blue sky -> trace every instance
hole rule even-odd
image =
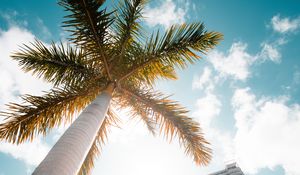
[[[206,137],[211,142],[214,153],[211,164],[207,167],[198,167],[193,163],[191,158],[185,156],[182,150],[176,142],[166,143],[161,136],[155,138],[148,133],[145,126],[136,122],[127,122],[128,117],[124,114],[123,129],[113,129],[108,142],[97,162],[94,174],[116,175],[121,173],[126,175],[151,174],[161,175],[166,174],[179,175],[186,174],[190,175],[207,174],[222,169],[228,162],[236,161],[246,174],[265,175],[300,175],[299,163],[300,159],[300,94],[299,90],[300,80],[300,1],[294,0],[263,1],[257,0],[246,1],[230,0],[223,2],[215,0],[159,0],[151,2],[145,9],[144,13],[147,17],[144,22],[145,28],[149,31],[156,29],[165,30],[172,24],[197,21],[205,22],[208,30],[215,30],[224,34],[224,39],[216,49],[203,56],[202,60],[185,70],[178,70],[179,80],[172,82],[157,82],[157,88],[168,94],[174,94],[173,99],[179,101],[190,110],[190,115],[201,124]],[[48,44],[53,39],[56,43],[61,38],[64,42],[67,35],[60,27],[64,12],[55,1],[19,0],[2,0],[0,10],[0,109],[4,110],[4,104],[11,101],[19,101],[19,95],[24,93],[39,94],[52,86],[23,73],[19,70],[16,63],[9,58],[11,52],[17,50],[20,44],[30,42],[36,37]],[[11,175],[30,174],[63,132],[67,126],[55,129],[47,138],[39,137],[32,143],[27,143],[17,146],[0,142],[0,175]],[[106,4],[111,7],[111,1]]]

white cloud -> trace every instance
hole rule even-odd
[[[4,104],[14,101],[15,102],[19,100],[19,95],[28,93],[31,94],[41,94],[41,91],[49,89],[49,85],[40,80],[38,80],[34,77],[27,73],[22,72],[16,62],[11,59],[10,56],[13,52],[18,50],[20,45],[24,43],[28,43],[34,40],[34,35],[29,31],[23,28],[13,25],[6,31],[0,30],[0,51],[1,55],[0,62],[0,75],[1,79],[0,90],[0,111],[4,111]],[[37,165],[47,153],[50,147],[45,142],[38,138],[31,143],[28,142],[23,144],[18,145],[14,145],[4,142],[0,142],[0,151],[10,155],[17,159],[24,161],[27,165]],[[2,118],[0,118],[1,123]]]
[[[281,54],[278,50],[278,48],[274,45],[267,43],[263,43],[262,46],[261,55],[260,55],[264,60],[269,59],[274,62],[279,63],[281,60]]]
[[[220,75],[220,77],[224,78],[229,77],[235,80],[240,80],[244,81],[248,79],[251,75],[251,68],[255,63],[258,64],[264,63],[266,61],[271,61],[275,63],[281,63],[281,54],[279,50],[280,46],[286,44],[287,40],[280,38],[275,41],[270,43],[264,41],[261,45],[261,50],[254,54],[249,53],[247,50],[248,45],[246,43],[238,42],[233,43],[227,54],[221,51],[214,50],[207,55],[208,61],[212,64],[214,68]]]
[[[40,139],[36,139],[32,142],[28,142],[21,144],[17,145],[4,142],[0,142],[0,151],[4,153],[8,154],[19,160],[24,161],[26,164],[31,166],[38,165],[42,160],[48,152],[50,149],[49,145],[48,145],[43,141]]]
[[[207,93],[205,97],[197,99],[196,106],[198,110],[193,114],[198,116],[196,117],[200,119],[201,124],[204,128],[208,128],[210,125],[212,120],[220,113],[221,103],[217,97],[217,96],[211,93]]]
[[[168,28],[173,24],[180,24],[185,22],[185,17],[187,10],[187,5],[186,5],[182,7],[176,7],[176,4],[171,0],[167,0],[160,4],[159,5],[159,6],[153,8],[149,7],[146,7],[144,11],[145,20],[148,25],[150,26],[161,25],[165,27],[163,28]]]
[[[18,93],[18,89],[16,87],[15,82],[12,77],[7,71],[0,69],[0,72],[1,82],[5,82],[6,83],[1,83],[0,90],[0,97],[1,97],[0,101],[0,105],[6,102],[11,101],[15,101],[16,99],[14,95],[14,94]],[[0,120],[1,122],[1,117]]]
[[[9,11],[4,13],[2,12],[0,12],[0,17],[4,19],[7,22],[8,26],[12,27],[15,26],[20,26],[24,27],[28,26],[28,22],[25,20],[21,20],[16,17],[20,16],[18,12],[16,11]]]
[[[251,93],[249,88],[245,89],[237,89],[234,94],[232,101],[234,110],[237,130],[234,140],[236,154],[236,158],[243,170],[248,173],[255,173],[262,168],[268,168],[272,169],[276,166],[281,165],[287,174],[293,175],[300,174],[300,169],[298,165],[300,161],[300,150],[299,152],[300,143],[299,139],[300,133],[300,108],[299,104],[288,105],[287,103],[288,97],[266,98],[257,99],[255,95]]]
[[[208,57],[208,61],[210,61],[215,69],[216,70],[220,73],[220,75],[224,77],[229,76],[233,78],[234,79],[241,80],[245,80],[249,77],[250,73],[249,68],[253,63],[256,59],[256,56],[254,55],[249,54],[246,50],[247,48],[247,44],[240,42],[235,42],[237,43],[233,43],[227,55],[222,52],[215,50],[209,53],[207,57]]]
[[[50,85],[34,77],[29,73],[24,73],[19,67],[17,62],[12,60],[10,56],[13,52],[17,51],[23,43],[27,43],[34,41],[34,35],[30,32],[25,29],[15,26],[10,28],[6,31],[0,31],[0,51],[1,55],[0,64],[0,73],[3,77],[3,79],[1,75],[2,80],[5,79],[6,84],[1,84],[0,94],[7,98],[0,98],[0,105],[9,101],[16,99],[16,95],[23,94],[41,94],[41,91],[49,89]]]
[[[280,63],[282,55],[280,52],[280,47],[288,42],[286,38],[282,37],[272,42],[267,42],[265,41],[261,43],[261,50],[254,54],[250,54],[247,50],[247,43],[237,42],[233,43],[227,54],[223,52],[216,50],[211,52],[207,55],[209,62],[211,62],[215,70],[219,73],[221,77],[229,77],[236,80],[240,80],[245,81],[251,74],[250,67],[255,63],[260,64],[266,61],[271,61],[276,63]],[[271,19],[271,23],[274,30],[281,33],[293,32],[300,27],[300,17],[295,19],[285,18],[281,18],[278,14]]]
[[[205,134],[205,138],[210,142],[213,152],[213,156],[209,166],[203,167],[201,173],[204,174],[208,174],[217,170],[224,168],[224,163],[232,159],[234,156],[232,137],[230,133],[226,131],[222,131],[214,125],[214,121],[220,117],[221,107],[222,109],[222,103],[218,97],[214,92],[215,87],[218,82],[218,76],[214,75],[210,68],[205,67],[203,71],[202,76],[199,78],[194,79],[193,84],[193,88],[199,88],[205,91],[205,95],[197,100],[196,105],[196,110],[191,115],[198,120],[202,129]]]
[[[192,116],[198,120],[202,129],[205,134],[205,138],[210,142],[213,152],[213,156],[212,160],[208,166],[202,168],[202,174],[207,174],[223,168],[224,167],[224,163],[232,159],[234,156],[232,137],[230,133],[226,131],[222,131],[217,128],[212,122],[219,117],[222,105],[222,104],[218,97],[210,91],[206,93],[204,97],[198,99],[196,105],[196,109]]]
[[[214,80],[212,78],[212,71],[209,67],[205,67],[200,77],[198,76],[194,76],[192,87],[194,89],[199,89],[203,90],[204,89],[209,90],[213,90],[214,88]]]
[[[287,17],[283,18],[280,17],[280,15],[275,15],[271,20],[271,24],[274,31],[281,33],[286,33],[296,31],[300,26],[300,18],[291,19]]]

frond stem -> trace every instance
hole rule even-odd
[[[98,36],[94,25],[92,21],[91,16],[88,10],[87,9],[86,11],[87,7],[85,0],[82,0],[82,1],[84,4],[86,12],[89,18],[90,22],[94,35],[96,38],[98,47],[100,51],[101,56],[103,59],[104,64],[106,72],[108,76],[110,81],[112,81],[112,77],[110,71],[107,61],[106,56],[104,53],[100,44],[100,40]]]
[[[117,81],[120,82],[121,82],[135,73],[142,67],[144,67],[148,65],[157,60],[158,59],[149,59],[149,60],[145,62],[133,69],[129,72],[123,76]],[[153,56],[152,58],[154,58]]]

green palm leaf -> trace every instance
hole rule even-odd
[[[139,38],[141,34],[140,32],[141,28],[140,22],[142,15],[142,10],[145,4],[145,0],[133,0],[131,1],[127,0],[123,2],[121,0],[120,3],[116,8],[115,17],[114,27],[113,30],[116,34],[115,37],[117,50],[120,50],[119,54],[118,59],[122,58],[125,52],[125,49],[133,44],[137,38]]]
[[[172,67],[176,66],[184,69],[187,65],[187,63],[193,63],[200,58],[196,52],[200,52],[205,54],[208,50],[213,48],[222,38],[222,34],[215,32],[205,32],[203,23],[195,23],[191,24],[185,24],[172,26],[168,31],[161,35],[160,35],[159,31],[151,36],[146,45],[144,51],[146,53],[135,59],[131,67],[126,70],[128,71],[121,76],[120,80],[123,80],[139,71],[145,67],[150,65],[159,63],[163,65],[167,65]]]
[[[65,27],[67,31],[71,32],[71,36],[70,40],[82,47],[89,49],[89,48],[93,48],[97,49],[98,46],[103,44],[107,42],[107,37],[109,34],[106,29],[111,25],[112,21],[110,17],[111,13],[107,13],[105,9],[100,9],[104,2],[104,0],[80,0],[76,1],[68,0],[62,0],[58,3],[64,7],[66,11],[70,12],[70,14],[65,16],[65,20],[63,23],[63,27]]]
[[[139,69],[135,70],[134,74],[131,74],[130,79],[129,81],[133,81],[146,84],[152,86],[157,79],[169,79],[173,80],[177,79],[177,76],[174,67],[164,63],[160,61],[156,61],[151,64],[148,64],[142,67],[139,67]],[[136,43],[135,45],[130,48],[127,49],[127,54],[123,55],[125,60],[118,64],[113,71],[113,73],[117,74],[119,78],[120,77],[133,67],[134,67],[139,60],[135,60],[140,58],[144,58],[148,56],[145,52],[141,45]],[[132,55],[136,55],[133,58]]]
[[[108,27],[111,25],[112,21],[111,17],[111,13],[107,13],[105,9],[100,9],[104,2],[104,0],[80,0],[76,1],[68,0],[62,0],[58,3],[64,7],[66,11],[71,12],[71,14],[64,17],[68,20],[62,22],[64,23],[63,27],[67,28],[67,31],[71,32],[71,38],[69,40],[75,43],[79,47],[84,48],[86,52],[90,54],[94,57],[97,57],[98,65],[102,65],[105,69],[105,71],[110,80],[112,78],[109,72],[108,59],[105,50],[109,49],[108,41],[109,37]]]
[[[53,83],[54,87],[62,84],[71,86],[80,84],[83,81],[90,79],[90,77],[96,77],[97,73],[96,69],[91,62],[90,63],[87,56],[83,50],[74,49],[69,45],[65,46],[61,43],[60,45],[55,45],[54,43],[48,48],[41,42],[36,40],[31,46],[27,45],[24,45],[21,51],[13,54],[12,57],[14,60],[18,61],[22,69],[26,72],[32,71],[33,74],[44,79],[49,82]],[[78,75],[75,78],[74,75]]]

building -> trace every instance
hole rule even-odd
[[[225,166],[227,167],[223,170],[210,174],[208,175],[244,175],[244,174],[240,168],[235,164],[237,163],[231,163]]]

